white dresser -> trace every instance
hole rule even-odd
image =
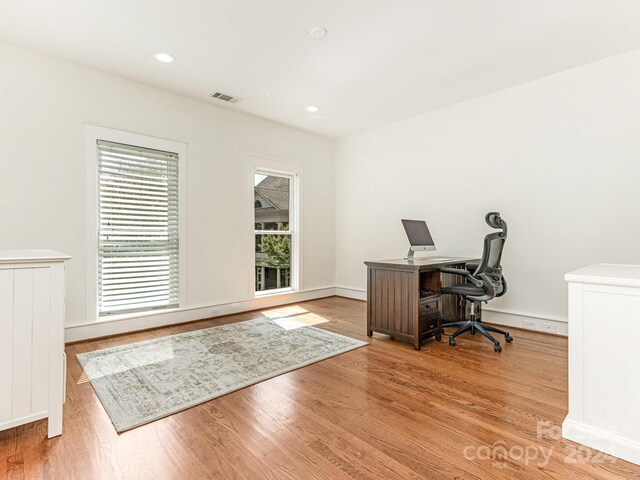
[[[569,410],[562,427],[563,437],[640,465],[640,265],[595,264],[567,274],[564,279],[569,283]]]
[[[65,388],[64,325],[65,263],[70,257],[57,252],[40,250],[23,251],[0,251],[0,431],[30,422],[48,417],[48,436],[53,437],[62,434],[62,412]]]

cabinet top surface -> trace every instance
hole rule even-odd
[[[52,261],[62,261],[70,259],[71,256],[58,252],[49,250],[0,250],[0,263],[6,264],[7,263],[43,262]]]
[[[576,270],[565,275],[565,280],[569,282],[588,283],[603,284],[640,287],[640,265],[614,264],[609,264],[602,263],[595,264]]]
[[[422,257],[424,258],[408,259],[394,259],[367,261],[363,262],[369,267],[392,268],[399,268],[411,270],[418,270],[433,267],[440,267],[448,265],[463,264],[468,262],[479,261],[479,258],[465,257]]]

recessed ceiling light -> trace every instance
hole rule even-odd
[[[320,39],[324,38],[327,34],[327,32],[326,28],[322,27],[318,26],[320,27],[315,27],[310,30],[310,33],[311,37],[316,39]]]
[[[166,53],[160,52],[158,52],[154,55],[157,61],[164,63],[170,63],[174,62],[174,57],[171,55]]]
[[[319,107],[312,105],[308,106],[307,105],[306,110],[309,112],[314,113],[319,111]]]

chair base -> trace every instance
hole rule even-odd
[[[472,334],[478,332],[494,344],[494,351],[501,352],[502,348],[500,344],[489,332],[498,333],[496,334],[504,335],[506,343],[511,343],[513,339],[508,332],[495,327],[483,324],[476,319],[474,308],[472,303],[472,307],[470,317],[468,321],[464,321],[445,323],[440,327],[445,328],[459,327],[457,331],[450,335],[449,340],[449,346],[455,346],[456,344],[455,338],[463,333],[468,331]]]

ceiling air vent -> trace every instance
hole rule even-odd
[[[226,102],[232,103],[236,103],[241,100],[239,99],[241,98],[237,97],[217,91],[211,94],[210,97]]]

